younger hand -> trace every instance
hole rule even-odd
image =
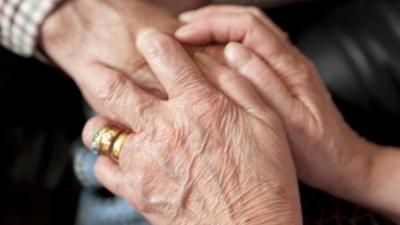
[[[225,57],[229,65],[254,84],[266,103],[277,112],[283,121],[290,140],[291,147],[299,177],[304,182],[312,186],[349,200],[376,208],[391,201],[390,196],[379,199],[366,193],[376,193],[376,187],[370,184],[373,158],[374,146],[357,135],[346,123],[332,101],[331,97],[311,62],[307,59],[286,39],[286,35],[268,18],[259,9],[235,6],[213,6],[182,14],[181,19],[187,23],[176,32],[176,37],[183,42],[193,44],[240,42],[228,44],[225,50]],[[360,191],[361,187],[365,190]]]

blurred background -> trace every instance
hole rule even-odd
[[[7,225],[70,225],[75,223],[79,202],[81,187],[73,171],[73,144],[79,139],[81,130],[86,120],[82,97],[73,82],[58,70],[31,59],[20,58],[5,50],[0,48],[0,99],[3,103],[0,112],[0,147],[2,154],[0,158],[0,224]],[[266,10],[269,15],[285,30],[289,33],[291,39],[302,51],[314,61],[347,121],[361,134],[369,139],[381,144],[400,146],[400,141],[398,129],[400,122],[400,3],[396,0],[323,0],[303,2]],[[334,198],[302,185],[303,210],[306,225],[333,224],[331,225],[359,224],[364,225],[391,224],[379,216],[349,203]],[[102,193],[102,199],[110,196]]]

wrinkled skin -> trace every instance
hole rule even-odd
[[[346,125],[342,117],[334,105],[328,92],[324,86],[312,64],[287,41],[277,27],[273,28],[273,23],[260,12],[251,14],[240,7],[208,7],[183,17],[190,23],[177,32],[178,39],[191,43],[203,44],[216,40],[222,43],[232,41],[238,41],[254,52],[244,59],[228,53],[238,49],[245,50],[239,44],[232,44],[226,50],[226,57],[231,66],[236,69],[253,83],[263,98],[279,115],[282,119],[289,136],[299,176],[305,182],[316,187],[337,188],[344,177],[337,168],[350,168],[343,171],[354,171],[349,167],[360,166],[352,154],[363,149],[347,150],[346,146],[353,142],[356,148],[361,139]],[[226,29],[219,29],[223,23]],[[181,35],[184,29],[189,33]],[[241,25],[237,26],[239,20]]]
[[[273,29],[271,22],[262,16],[260,11],[258,16],[251,14],[240,7],[209,7],[195,12],[191,15],[185,17],[191,23],[177,32],[177,36],[184,41],[192,43],[202,44],[216,40],[220,42],[238,41],[255,53],[246,57],[237,57],[230,55],[226,56],[232,66],[253,82],[264,99],[281,117],[290,138],[299,175],[302,180],[311,185],[330,185],[331,181],[325,181],[327,177],[325,171],[333,171],[337,166],[348,167],[353,166],[351,152],[347,152],[342,146],[357,138],[356,134],[351,131],[345,124],[343,119],[334,105],[329,94],[311,63],[303,56],[288,42],[277,28]],[[242,47],[232,43],[226,51],[235,50]],[[188,30],[188,34],[180,35],[183,29]],[[226,29],[218,29],[224,24]],[[336,176],[339,180],[341,175],[330,174]],[[320,151],[313,155],[312,151]],[[240,20],[242,25],[237,26]]]
[[[170,37],[154,30],[145,30],[139,34],[137,46],[168,93],[169,100],[163,101],[145,92],[124,77],[113,74],[102,74],[92,77],[91,81],[101,85],[101,89],[90,86],[89,91],[122,121],[124,125],[133,132],[125,142],[118,166],[106,158],[100,158],[96,165],[96,175],[105,186],[137,207],[152,224],[284,224],[291,225],[302,224],[296,177],[284,129],[278,117],[263,102],[252,86],[247,80],[203,54],[197,54],[196,63],[202,66],[200,70],[179,44]],[[96,132],[110,121],[98,116],[87,123],[83,133],[83,140],[89,147]],[[220,92],[215,87],[225,90],[226,94]]]
[[[83,92],[87,89],[84,84],[88,74],[111,69],[130,77],[137,84],[161,98],[166,98],[166,94],[159,82],[149,68],[143,58],[138,52],[135,45],[136,32],[141,28],[148,27],[154,27],[166,33],[172,34],[180,24],[166,9],[143,0],[72,0],[67,1],[46,19],[41,30],[41,43],[42,47],[49,57],[69,75],[75,80]],[[205,51],[214,51],[214,48],[201,48]],[[99,102],[88,99],[94,105],[99,105]],[[187,5],[192,7],[198,3]]]
[[[234,6],[213,6],[182,14],[180,18],[188,23],[175,33],[179,40],[192,44],[206,44],[214,41],[224,44],[231,42],[241,42],[228,44],[225,50],[225,55],[227,63],[252,82],[264,100],[281,118],[289,137],[291,148],[299,177],[305,183],[335,195],[382,212],[394,218],[400,218],[400,199],[399,195],[400,173],[400,168],[397,163],[400,159],[400,152],[388,147],[378,146],[365,140],[361,137],[348,126],[334,104],[329,93],[311,62],[305,57],[285,38],[285,34],[266,17],[259,9]]]

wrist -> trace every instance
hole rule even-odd
[[[339,168],[338,178],[328,187],[324,190],[338,197],[339,197],[384,214],[391,218],[400,218],[400,151],[394,149],[389,147],[379,146],[360,137],[353,141],[352,140],[351,149],[346,149],[353,154],[348,162],[349,166]]]
[[[70,1],[66,0],[56,8],[46,18],[41,27],[38,45],[43,53],[50,58],[54,57],[54,52],[65,50],[64,46],[71,38],[76,36],[80,32],[77,28],[77,24],[76,19],[78,15],[75,9],[78,9],[78,1]]]
[[[399,149],[384,146],[374,145],[376,150],[373,161],[373,166],[370,173],[369,179],[367,184],[368,186],[365,205],[384,214],[390,218],[400,220],[400,153]]]
[[[354,154],[351,161],[353,165],[346,171],[342,171],[342,175],[343,179],[342,182],[344,186],[341,191],[344,198],[356,203],[360,204],[364,206],[369,205],[366,201],[366,196],[370,195],[374,185],[375,180],[374,177],[374,171],[376,167],[376,158],[379,153],[378,146],[360,137],[356,144],[352,145],[353,149],[348,150],[354,150]]]
[[[333,195],[359,204],[365,205],[364,198],[365,200],[365,194],[368,193],[373,181],[373,171],[376,163],[375,159],[378,152],[375,145],[356,135],[347,135],[345,141],[341,141],[342,145],[334,147],[339,148],[338,152],[342,152],[341,160],[334,164],[324,179],[327,182],[321,182],[323,185],[316,185],[316,187]]]

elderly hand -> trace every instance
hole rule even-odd
[[[150,4],[137,0],[128,1],[118,0],[108,0],[104,1],[92,0],[78,0],[74,1],[67,1],[46,19],[42,28],[42,46],[51,59],[69,74],[77,83],[84,93],[86,87],[82,86],[82,81],[88,73],[95,73],[99,70],[103,71],[107,70],[114,70],[127,75],[139,85],[157,94],[161,97],[164,97],[164,92],[158,81],[147,67],[147,65],[136,49],[135,44],[135,37],[136,31],[142,27],[153,26],[170,33],[174,31],[178,25],[177,21],[165,11]]]
[[[399,153],[389,149],[383,157],[377,146],[366,141],[349,128],[336,108],[326,88],[323,84],[312,64],[294,47],[287,40],[284,33],[268,18],[258,9],[233,6],[213,6],[182,14],[181,19],[188,23],[176,32],[176,36],[179,40],[192,44],[205,44],[210,42],[227,43],[231,41],[238,42],[242,44],[234,43],[228,44],[225,50],[225,56],[228,64],[253,83],[265,101],[281,118],[288,134],[296,166],[300,179],[311,186],[316,187],[338,196],[393,215],[400,215],[399,193],[395,191],[399,187],[400,175],[393,175],[400,172],[399,166],[395,166],[394,159],[400,160]]]
[[[140,86],[162,98],[166,97],[165,92],[157,79],[152,73],[144,59],[138,52],[135,45],[136,32],[141,28],[151,26],[171,34],[175,31],[179,24],[175,17],[163,9],[146,1],[136,0],[107,0],[103,1],[93,0],[77,0],[73,1],[67,1],[46,19],[43,25],[41,38],[42,46],[50,58],[70,75],[77,83],[84,93],[87,88],[83,85],[88,73],[110,72],[124,74],[128,76]],[[100,108],[99,103],[88,99],[96,109]],[[107,116],[112,116],[103,111],[98,111]]]
[[[144,91],[125,77],[112,74],[99,74],[90,78],[92,84],[88,90],[91,95],[101,102],[128,128],[133,131],[125,143],[117,166],[107,158],[100,158],[96,165],[96,175],[103,184],[116,194],[123,197],[139,209],[152,224],[284,224],[291,225],[302,224],[295,172],[283,126],[278,118],[263,102],[250,83],[230,69],[219,64],[206,55],[200,53],[195,56],[201,70],[180,45],[173,38],[153,30],[146,30],[139,33],[138,48],[162,84],[168,94],[169,99],[163,101]],[[110,122],[98,117],[88,122],[83,133],[83,139],[86,145],[90,146],[96,132]],[[101,89],[109,91],[106,99],[97,96]],[[224,91],[224,96],[215,86]],[[211,80],[211,84],[204,76]]]

